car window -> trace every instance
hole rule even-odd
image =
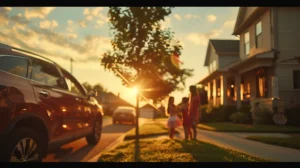
[[[64,78],[67,84],[68,88],[69,91],[76,94],[83,96],[85,95],[82,90],[80,86],[79,87],[79,82],[74,79],[74,77],[73,77],[69,74],[64,71],[62,71],[64,76]]]
[[[59,73],[59,72],[55,66],[43,61],[35,60],[33,60],[32,63],[32,68],[31,79],[54,87],[65,89],[65,86],[63,82]]]
[[[0,58],[0,70],[1,70],[17,75],[22,77],[26,77],[27,76],[28,68],[28,60],[24,58],[16,57],[7,56],[3,56],[1,57]]]

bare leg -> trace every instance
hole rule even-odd
[[[184,127],[185,140],[188,140],[189,134],[189,128],[186,126],[184,126]]]
[[[170,138],[173,139],[174,133],[175,128],[171,128],[170,133]]]
[[[193,139],[196,139],[197,135],[197,130],[196,125],[193,124],[192,127],[193,135]]]

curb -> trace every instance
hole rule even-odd
[[[86,162],[98,162],[98,160],[104,151],[105,152],[111,150],[115,148],[123,142],[124,142],[124,139],[126,135],[126,133],[125,133],[122,135],[114,141],[107,146],[103,151],[99,152],[99,154],[98,154],[91,159],[90,159]],[[140,126],[146,123],[145,121],[143,124],[139,125]],[[128,132],[131,131],[130,129]]]
[[[117,139],[111,143],[101,152],[95,156],[91,159],[86,162],[98,162],[98,160],[104,151],[105,152],[111,150],[115,148],[120,144],[122,143],[125,136],[126,135],[123,135],[121,136]]]

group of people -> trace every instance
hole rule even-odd
[[[181,105],[178,109],[174,103],[175,100],[173,96],[169,97],[167,111],[169,117],[167,121],[167,126],[170,130],[170,134],[169,135],[171,139],[173,139],[175,131],[175,127],[176,128],[182,125],[184,129],[185,137],[186,140],[191,139],[196,139],[197,133],[197,124],[199,121],[199,114],[200,114],[198,109],[200,105],[200,97],[197,91],[197,87],[193,85],[189,87],[190,94],[188,99],[188,97],[183,97],[182,100]],[[182,120],[178,117],[178,113],[182,113]]]

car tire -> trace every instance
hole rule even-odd
[[[94,125],[93,132],[93,133],[87,136],[86,135],[86,140],[89,145],[97,145],[101,138],[102,130],[102,123],[100,118],[97,118]]]
[[[41,162],[44,155],[43,149],[45,145],[42,144],[44,144],[41,139],[38,135],[33,129],[27,128],[23,128],[17,127],[19,128],[14,128],[9,134],[7,140],[5,140],[5,145],[2,149],[4,156],[1,157],[1,161],[2,160],[6,162]]]

